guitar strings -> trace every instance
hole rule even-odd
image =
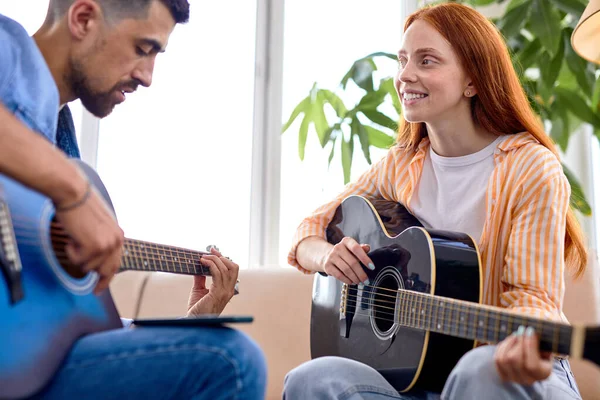
[[[210,253],[201,251],[181,248],[176,246],[172,246],[132,239],[126,238],[131,243],[126,243],[125,245],[133,246],[138,245],[146,246],[152,248],[164,250],[173,252],[198,254],[199,255],[210,254]],[[69,237],[62,226],[56,223],[52,223],[52,226],[50,230],[51,235],[56,238],[59,238],[58,241],[65,239],[64,241],[68,241]],[[19,226],[25,235],[19,235],[31,239],[38,238],[38,232],[35,228],[20,226],[17,224],[14,226]]]
[[[455,329],[459,333],[460,326],[465,326],[467,330],[474,329],[477,335],[477,329],[481,328],[494,334],[498,339],[500,335],[508,335],[515,330],[514,326],[523,325],[534,326],[540,338],[544,337],[555,346],[557,334],[570,341],[568,335],[572,330],[571,326],[564,324],[553,324],[549,329],[545,329],[544,321],[527,316],[505,314],[500,311],[495,318],[497,325],[492,329],[487,321],[482,326],[482,321],[477,315],[477,311],[473,312],[466,311],[466,317],[464,321],[458,321],[451,312],[465,312],[465,309],[458,308],[451,302],[446,302],[451,304],[442,310],[432,311],[430,307],[429,315],[437,315],[440,326],[438,330],[442,331],[441,326],[448,328],[450,332]],[[422,312],[427,312],[427,308],[421,309],[421,313],[415,313],[415,309],[419,307],[418,303],[415,308],[406,303],[410,298],[399,299],[401,302],[397,309],[379,305],[372,298],[367,301],[376,314],[383,316],[381,317],[374,316],[370,313],[359,312],[358,296],[348,296],[346,303],[355,308],[345,313],[349,314],[371,316],[377,319],[398,324],[409,327],[417,327],[425,322]],[[415,294],[424,296],[424,300],[432,300],[433,296],[414,292],[405,292],[410,296]],[[499,323],[506,323],[509,327],[501,328]],[[433,305],[422,303],[425,307]],[[395,311],[391,313],[382,309]],[[561,337],[557,340],[561,344]],[[485,314],[488,310],[482,310]],[[398,311],[398,319],[395,318]]]
[[[163,248],[163,245],[146,242],[141,242],[147,249],[142,249],[138,243],[127,243],[123,245],[123,250],[129,251],[126,256],[123,252],[122,258],[143,258],[149,261],[157,261],[161,263],[176,263],[188,266],[198,266],[199,258],[195,259],[190,257],[190,253],[209,254],[193,250],[188,250],[176,248]],[[64,233],[63,228],[52,228],[51,232],[54,237],[60,238],[53,241],[65,244],[69,242],[69,238]],[[25,240],[20,241],[22,244],[33,245],[37,244],[37,241],[33,240],[38,238],[37,231],[32,229],[27,232],[32,235],[30,236],[21,234],[20,237],[27,239],[33,239],[31,241]],[[147,252],[154,250],[164,251],[166,253],[158,257],[153,254]],[[67,254],[63,251],[59,251],[55,253],[58,256]],[[177,257],[177,259],[167,259],[170,257]],[[207,268],[205,265],[200,264],[200,266]],[[22,231],[27,230],[23,227]],[[162,257],[167,257],[163,259]]]
[[[405,313],[409,310],[400,308],[397,319],[396,312],[392,313],[375,309],[375,315],[370,312],[361,312],[356,309],[352,311],[346,311],[347,315],[351,314],[369,317],[386,322],[396,323],[401,326],[409,328],[413,328],[421,330],[436,331],[434,326],[425,327],[426,321],[425,322],[426,315],[417,314],[412,316]],[[438,314],[439,322],[438,331],[442,332],[447,331],[451,332],[454,330],[458,335],[462,326],[465,330],[465,334],[474,329],[473,335],[477,336],[478,325],[475,320],[471,323],[470,319],[460,322],[451,318],[446,318],[443,312],[441,318]],[[500,341],[500,335],[508,335],[517,329],[502,331],[494,327],[491,330],[496,336],[496,341]],[[354,307],[359,307],[356,300],[350,300]],[[487,327],[478,326],[487,332],[491,329]],[[487,336],[481,335],[481,339],[490,340]],[[518,324],[512,324],[513,321],[508,320],[503,322],[509,322],[516,327]],[[544,329],[537,333],[543,336]],[[554,343],[554,336],[549,339]],[[549,332],[549,336],[555,332]],[[389,309],[388,307],[379,307]],[[432,325],[430,320],[429,325]]]

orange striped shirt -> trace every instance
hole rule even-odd
[[[486,217],[479,246],[482,263],[483,303],[504,308],[536,317],[567,321],[562,311],[565,283],[564,243],[570,195],[570,186],[557,157],[529,134],[525,132],[513,135],[500,143],[494,154],[494,167],[486,192]],[[305,273],[311,273],[300,266],[295,257],[298,244],[304,239],[311,236],[325,237],[326,229],[341,201],[350,195],[358,195],[368,198],[380,198],[401,203],[410,210],[410,202],[418,182],[426,153],[429,149],[429,140],[425,137],[413,153],[393,146],[385,157],[375,164],[354,183],[347,185],[344,191],[332,201],[320,207],[300,224],[296,232],[288,258],[289,263]]]

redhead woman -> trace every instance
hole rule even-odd
[[[556,149],[532,110],[514,69],[505,43],[494,25],[472,8],[453,2],[420,9],[406,20],[402,48],[398,52],[399,68],[395,84],[403,109],[403,119],[396,143],[384,158],[372,167],[331,202],[320,207],[299,225],[288,261],[305,273],[322,272],[349,284],[370,284],[361,265],[374,267],[367,254],[368,248],[347,237],[335,246],[326,241],[326,229],[341,201],[351,195],[400,202],[428,228],[465,232],[477,240],[481,256],[484,303],[535,317],[566,322],[563,312],[564,276],[568,267],[577,275],[585,268],[586,252],[581,231],[569,206],[570,186],[563,172]],[[375,369],[358,362],[338,357],[323,357],[312,360],[291,371],[285,379],[284,399],[446,399],[450,400],[509,399],[581,399],[567,360],[538,351],[538,340],[534,328],[524,326],[499,344],[479,346],[465,354],[448,377],[442,393],[418,392],[398,393]]]

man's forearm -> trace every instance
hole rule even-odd
[[[61,152],[40,135],[35,133],[8,111],[5,106],[0,103],[0,172],[49,197],[57,204],[66,204],[80,198],[86,191],[87,183],[77,167]]]

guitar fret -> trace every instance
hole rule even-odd
[[[166,263],[166,258],[164,254],[164,249],[161,247],[163,246],[157,246],[158,250],[158,254],[157,255],[160,265],[161,269],[164,270],[168,271],[168,266]]]
[[[418,293],[414,292],[413,291],[413,296],[414,298],[413,303],[413,307],[414,313],[413,311],[414,324],[415,328],[419,329],[420,327],[420,319],[419,317],[420,313],[419,306],[420,298]]]
[[[459,326],[458,321],[458,314],[457,316],[458,311],[457,304],[454,304],[452,308],[451,307],[451,312],[450,316],[452,323],[452,329],[449,334],[457,335]],[[453,330],[454,332],[451,331]]]
[[[402,311],[402,307],[404,303],[404,300],[403,291],[401,290],[396,291],[398,292],[398,323],[402,326],[404,326],[403,316]]]
[[[139,253],[137,248],[137,244],[134,242],[133,241],[131,248],[134,258],[133,263],[134,263],[133,267],[137,268],[135,269],[140,269],[140,267],[143,271],[143,264],[140,264],[140,258]]]
[[[418,309],[418,316],[417,314],[418,321],[418,325],[421,330],[423,328],[424,310],[423,303],[424,299],[422,295],[419,296]]]
[[[158,267],[156,263],[156,259],[152,256],[154,244],[148,244],[144,246],[145,252],[144,252],[147,264],[150,270],[158,271]]]
[[[414,328],[418,327],[416,318],[417,316],[417,302],[418,298],[411,291],[411,302],[410,306],[411,314],[411,324]]]
[[[403,325],[407,326],[411,326],[408,324],[408,320],[406,312],[408,303],[408,292],[406,291],[405,290],[402,294],[402,317]]]
[[[489,323],[490,319],[489,310],[485,309],[482,309],[478,320],[478,324],[481,334],[480,340],[483,341],[487,342],[492,340],[490,337],[491,335]]]
[[[441,312],[443,307],[443,303],[442,301],[438,301],[436,304],[436,316],[434,324],[435,324],[435,331],[441,331],[442,327],[442,325],[440,321],[440,310]]]
[[[559,340],[559,327],[556,323],[554,326],[553,332],[552,345],[552,351],[553,353],[557,353],[558,352]]]
[[[494,317],[496,322],[495,324],[494,333],[494,342],[497,343],[501,341],[500,338],[500,329],[501,317],[502,316],[498,315]]]
[[[474,312],[473,320],[474,334],[475,339],[479,340],[482,336],[480,332],[480,328],[484,325],[483,324],[480,320],[479,310],[475,309]]]
[[[429,310],[429,319],[428,330],[433,330],[435,321],[434,320],[434,305],[433,298],[429,298],[428,300]]]

